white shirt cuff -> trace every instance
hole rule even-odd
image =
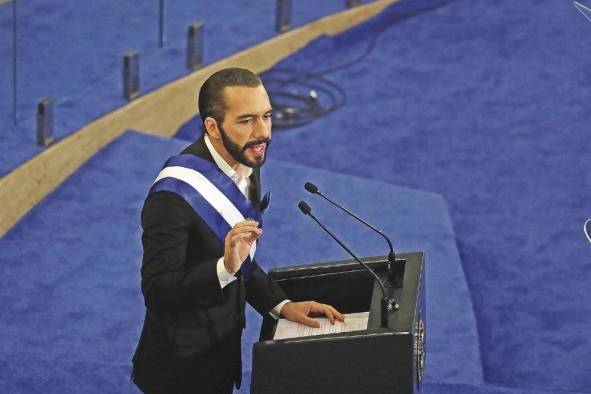
[[[223,256],[217,261],[217,273],[219,282],[222,289],[226,286],[232,282],[237,279],[234,275],[227,272],[224,265]],[[291,302],[289,299],[285,299],[274,307],[269,313],[274,319],[280,319],[280,312],[282,308],[286,303]]]
[[[287,299],[281,302],[272,309],[269,313],[274,319],[279,319],[280,317],[280,312],[282,308],[286,303],[291,302],[289,299]]]
[[[225,269],[223,257],[222,257],[218,260],[217,265],[217,271],[218,279],[220,283],[220,287],[223,289],[226,286],[232,282],[237,279],[235,276],[227,272],[227,270]]]

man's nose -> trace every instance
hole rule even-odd
[[[253,131],[253,137],[256,138],[268,138],[270,135],[271,130],[271,126],[270,123],[265,122],[264,118],[259,118],[255,125],[255,127]]]

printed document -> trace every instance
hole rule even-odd
[[[359,312],[361,313],[344,314],[345,318],[344,322],[335,321],[334,325],[331,324],[329,319],[324,317],[318,317],[312,318],[320,323],[320,327],[316,328],[308,327],[303,324],[294,322],[284,319],[279,319],[275,332],[274,340],[290,338],[294,338],[318,335],[341,333],[362,330],[366,330],[368,324],[369,312]]]

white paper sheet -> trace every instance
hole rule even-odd
[[[347,332],[367,329],[368,320],[369,316],[369,312],[361,312],[359,313],[345,314],[345,322],[340,322],[336,321],[334,325],[331,325],[330,320],[324,317],[312,318],[320,323],[320,328],[315,328],[309,327],[302,324],[283,319],[279,319],[275,332],[274,340],[290,338],[304,337],[308,336],[330,334]]]

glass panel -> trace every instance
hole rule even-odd
[[[18,43],[17,47],[18,95],[18,127],[13,129],[12,60],[12,0],[0,0],[0,101],[0,139],[10,139],[15,146],[23,145],[22,152],[15,155],[21,162],[38,151],[35,146],[35,119],[36,105],[43,97],[52,96],[55,103],[55,140],[60,139],[95,119],[127,103],[122,97],[122,58],[125,52],[132,50],[140,52],[141,94],[146,93],[188,73],[185,66],[187,28],[191,22],[204,21],[204,63],[210,64],[275,36],[276,0],[164,0],[164,48],[159,45],[159,14],[161,0],[107,0],[83,2],[72,0],[17,0]],[[345,0],[318,1],[314,0],[292,0],[292,19],[294,28],[345,8]]]
[[[346,9],[346,0],[319,1],[317,0],[292,0],[293,4],[293,13],[292,18],[294,26],[300,26],[321,18],[328,15],[343,11]]]
[[[122,57],[125,52],[132,49],[146,52],[157,49],[157,2],[152,2],[151,7],[146,4],[139,6],[136,0],[106,0],[87,2],[81,2],[73,0],[62,0],[58,2],[48,2],[44,0],[28,0],[19,3],[20,8],[18,17],[19,21],[19,73],[22,77],[19,86],[19,105],[22,109],[23,115],[33,115],[36,102],[46,96],[54,97],[57,105],[75,96],[96,94],[107,78],[107,85],[120,86]]]
[[[12,17],[13,13],[12,4],[9,0],[0,0],[0,141],[4,140],[8,132],[8,128],[12,128],[13,118],[12,114],[13,98],[13,26]]]

